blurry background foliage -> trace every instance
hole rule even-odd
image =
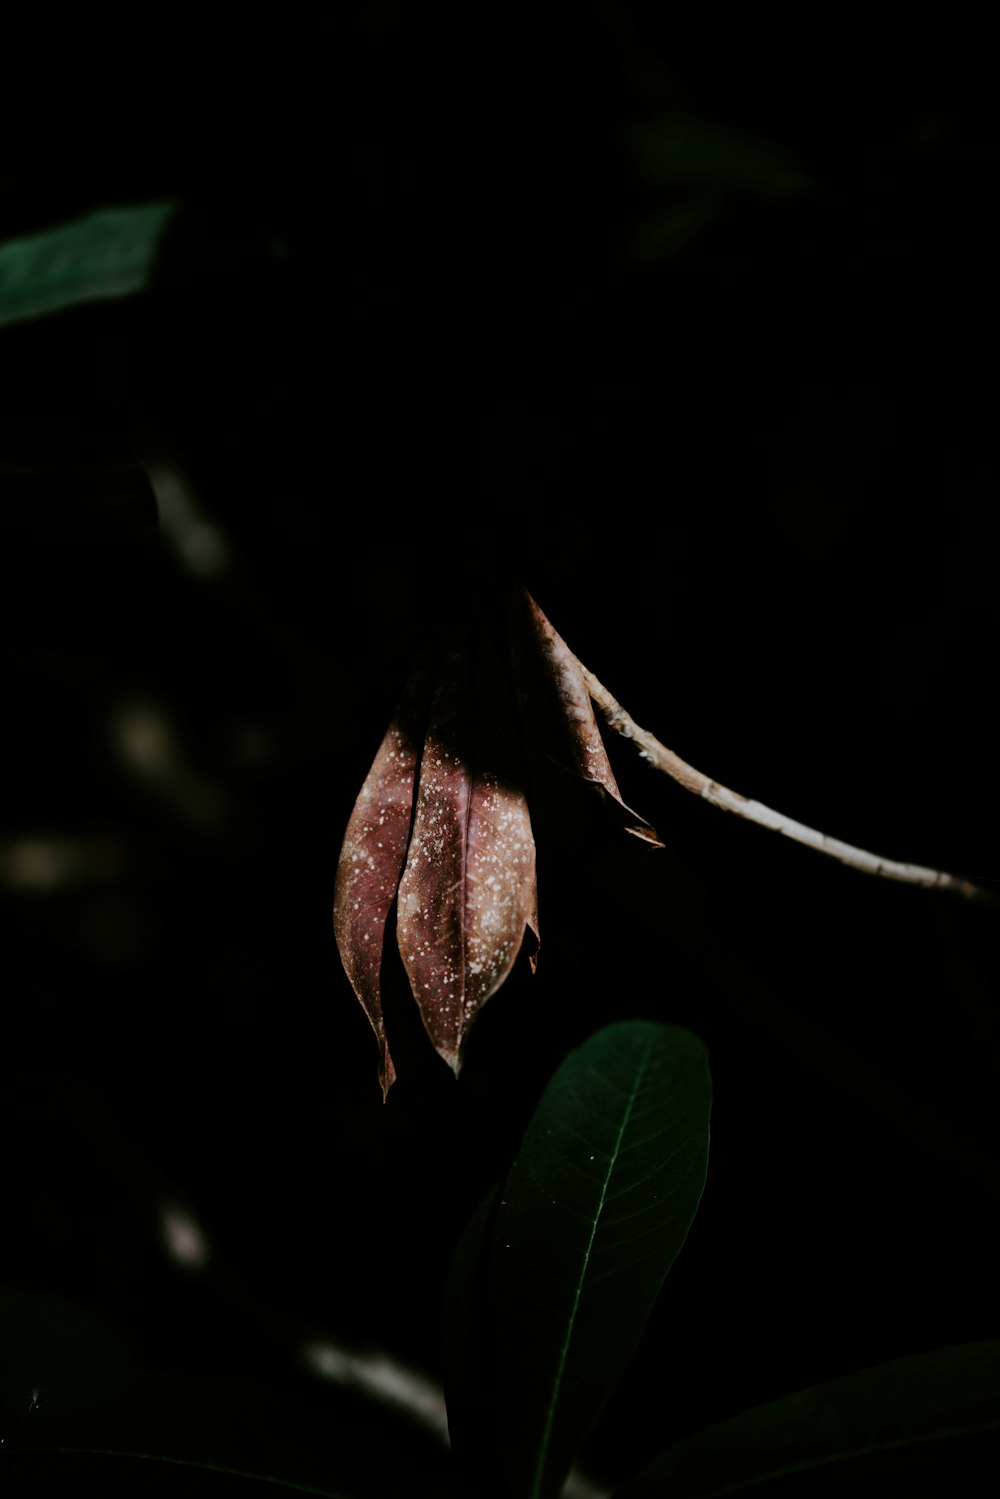
[[[326,1366],[303,1348],[376,1345],[435,1376],[443,1271],[463,1222],[498,1174],[553,1066],[597,1025],[632,1014],[689,1025],[709,1046],[717,1099],[710,1181],[698,1220],[630,1374],[591,1442],[591,1465],[611,1477],[708,1420],[883,1357],[996,1335],[998,946],[989,918],[861,878],[709,811],[612,744],[623,793],[662,833],[665,851],[622,846],[581,808],[568,827],[539,809],[542,958],[536,979],[520,969],[479,1021],[460,1085],[419,1040],[399,972],[389,975],[402,1082],[382,1109],[372,1039],[333,949],[329,909],[340,836],[443,578],[514,565],[581,659],[664,741],[727,784],[863,847],[988,879],[1000,878],[1000,813],[992,784],[998,621],[987,521],[997,501],[998,114],[985,6],[713,10],[653,3],[427,8],[384,1],[289,17],[272,7],[191,21],[168,9],[11,27],[0,106],[0,631],[4,1209],[0,1217],[5,1347],[25,1348],[60,1315],[116,1379],[121,1361],[213,1382],[248,1374],[305,1392]],[[23,258],[52,233],[77,246],[78,293],[45,311]],[[113,285],[93,236],[126,211],[147,236]],[[384,1465],[437,1461],[417,1444],[381,1447]],[[347,1425],[368,1437],[383,1413],[360,1400]]]

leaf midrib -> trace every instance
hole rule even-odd
[[[648,1060],[649,1049],[647,1044],[635,1074],[608,1163],[574,1291],[572,1305],[567,1320],[557,1367],[545,1416],[545,1420],[530,1488],[531,1499],[540,1499],[542,1478],[551,1437],[570,1345],[589,1264],[611,1178],[620,1153],[622,1144],[641,1086]]]

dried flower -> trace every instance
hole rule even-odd
[[[398,948],[425,1027],[438,1053],[458,1072],[464,1045],[475,1017],[510,974],[527,932],[532,933],[534,969],[538,944],[536,863],[528,794],[528,764],[537,753],[553,759],[590,783],[627,832],[659,847],[656,833],[622,802],[593,713],[580,664],[526,590],[517,587],[499,599],[455,604],[439,648],[426,650],[414,670],[352,812],[339,859],[334,900],[334,931],[346,972],[379,1040],[383,1094],[396,1078],[385,1032],[380,983],[385,926],[395,901]]]

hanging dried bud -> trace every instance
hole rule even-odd
[[[592,711],[579,664],[526,591],[518,590],[504,606],[457,607],[449,636],[435,659],[422,661],[413,673],[350,818],[339,861],[334,901],[334,932],[347,974],[378,1038],[383,1094],[396,1077],[385,1035],[380,983],[385,926],[395,900],[399,951],[427,1033],[440,1055],[458,1073],[467,1036],[478,1012],[509,976],[528,931],[537,953],[538,929],[535,848],[528,803],[525,745],[536,741],[542,752],[593,785],[627,831],[658,845],[654,831],[623,804]]]

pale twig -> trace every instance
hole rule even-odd
[[[911,863],[904,863],[882,857],[806,826],[782,813],[727,788],[684,761],[660,742],[652,733],[640,727],[596,677],[580,664],[590,696],[611,728],[636,744],[642,757],[682,786],[717,807],[791,839],[862,872],[905,883],[939,890],[982,903],[1000,906],[1000,889],[991,889],[947,872]]]

